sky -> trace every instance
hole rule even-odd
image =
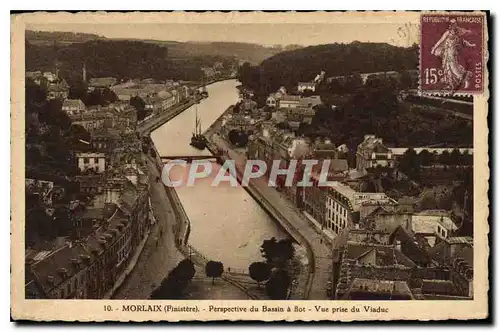
[[[203,24],[193,23],[158,23],[106,24],[101,23],[97,24],[30,24],[25,27],[30,30],[41,31],[57,31],[91,33],[110,38],[150,39],[169,41],[196,41],[200,42],[221,41],[254,43],[268,46],[296,44],[301,45],[313,45],[333,43],[349,43],[354,41],[367,42],[383,42],[399,46],[408,46],[416,42],[418,31],[417,26],[406,27],[402,24],[383,23],[373,24],[355,24],[343,23],[333,24],[269,23],[220,24],[208,23]]]

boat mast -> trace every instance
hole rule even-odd
[[[198,118],[198,135],[202,136],[201,135],[202,133],[201,130],[201,120],[202,119]]]
[[[195,126],[194,130],[195,129],[193,133],[193,136],[196,136],[197,135],[198,127],[198,113],[197,104],[195,104]]]

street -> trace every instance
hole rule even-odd
[[[151,202],[155,216],[157,220],[157,224],[153,226],[150,236],[136,265],[133,271],[125,281],[114,296],[117,299],[144,299],[148,298],[151,292],[184,257],[175,245],[175,241],[173,228],[176,223],[175,217],[170,202],[164,190],[162,182],[156,182],[155,178],[160,174],[152,162],[148,157],[149,178]]]

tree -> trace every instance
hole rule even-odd
[[[450,153],[446,150],[444,151],[443,151],[439,157],[439,159],[440,163],[445,165],[449,165],[451,164],[451,160]]]
[[[181,279],[188,281],[191,281],[195,274],[195,270],[193,262],[190,259],[186,258],[179,263],[177,267],[178,271],[177,272]]]
[[[409,72],[410,71],[405,70],[405,71],[400,72],[400,88],[403,90],[407,90],[412,88],[414,84],[414,81],[412,77]]]
[[[344,84],[344,90],[348,93],[354,93],[358,91],[363,85],[363,82],[360,74],[356,73],[347,77]]]
[[[145,107],[145,103],[143,99],[138,96],[135,96],[130,99],[130,105],[134,107],[137,111],[137,120],[140,121],[142,120],[148,115],[146,110]]]
[[[286,299],[289,286],[290,286],[290,278],[287,272],[283,269],[279,269],[274,273],[266,284],[266,292],[269,297],[274,300],[279,300]]]
[[[460,164],[462,160],[462,155],[460,151],[456,148],[455,149],[454,148],[450,154],[450,165],[460,165]]]
[[[150,295],[150,299],[179,299],[182,297],[182,293],[185,288],[195,275],[194,265],[190,259],[184,259],[171,271],[166,278],[164,278],[160,286],[155,289]]]
[[[68,99],[79,99],[83,101],[87,99],[88,88],[86,82],[79,81],[74,84],[70,86],[69,92]]]
[[[425,210],[435,209],[439,206],[437,206],[436,198],[432,193],[428,193],[422,197],[419,205],[420,209]]]
[[[432,164],[434,157],[427,149],[425,149],[421,151],[418,156],[419,156],[420,162],[422,166],[428,166]]]
[[[228,136],[229,141],[233,144],[236,144],[238,140],[239,136],[239,132],[235,129],[233,129],[229,131]]]
[[[295,249],[293,246],[293,241],[290,239],[284,239],[277,241],[275,237],[268,240],[264,240],[261,246],[261,251],[262,255],[270,265],[271,264],[278,266],[282,266],[287,260],[292,259],[295,253]]]
[[[106,88],[101,90],[99,89],[94,90],[87,94],[87,96],[84,102],[87,106],[93,106],[98,105],[105,106],[115,102],[118,99],[116,95],[113,91],[108,88]]]
[[[269,279],[271,272],[271,267],[268,263],[264,262],[253,262],[249,267],[249,271],[250,277],[258,283],[258,288],[260,288],[260,283],[268,279]]]
[[[53,240],[57,236],[58,230],[54,226],[54,219],[48,215],[42,205],[40,205],[26,212],[26,234],[27,238],[31,238],[40,237],[46,240]]]
[[[228,133],[228,137],[230,141],[230,142],[236,146],[245,146],[248,142],[248,134],[243,131],[234,129],[233,129]]]
[[[416,152],[413,148],[409,148],[403,155],[399,163],[399,167],[401,171],[407,175],[409,177],[413,179],[418,179],[418,178],[420,171],[420,159]]]
[[[77,124],[72,124],[69,129],[67,136],[68,141],[69,145],[72,149],[84,150],[90,148],[89,144],[83,142],[91,142],[91,136],[89,132],[82,126]]]
[[[272,237],[272,238],[268,240],[264,240],[261,246],[260,250],[262,255],[266,260],[269,263],[271,263],[276,255],[277,241],[276,237]]]
[[[222,262],[213,261],[209,261],[206,265],[205,270],[207,277],[211,277],[212,278],[212,282],[214,285],[215,281],[215,278],[221,277],[222,274],[224,270]]]

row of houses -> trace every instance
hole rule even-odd
[[[47,92],[47,100],[61,99],[62,100],[67,98],[69,94],[69,86],[67,82],[63,78],[59,77],[57,69],[53,72],[49,71],[41,72],[43,71],[30,71],[26,72],[26,78],[32,80],[36,84],[45,88]]]
[[[277,92],[270,94],[266,100],[266,105],[274,109],[286,108],[301,109],[305,109],[312,108],[322,103],[320,96],[315,95],[311,96],[305,97],[298,95],[291,95],[286,93],[286,89],[282,86]]]
[[[144,237],[150,226],[147,177],[143,176],[135,183],[123,177],[113,178],[102,176],[98,180],[82,177],[78,180],[83,182],[94,181],[92,187],[98,191],[91,206],[86,206],[83,210],[73,207],[70,220],[75,239],[66,239],[63,245],[47,250],[38,251],[28,248],[26,253],[25,260],[26,267],[25,294],[26,298],[77,299],[96,299],[103,298],[113,287],[117,279],[127,266],[137,247]],[[99,199],[100,196],[107,199]]]
[[[393,232],[389,232],[370,229],[350,229],[346,230],[342,240],[333,252],[333,269],[332,284],[330,290],[331,298],[338,300],[467,300],[473,298],[473,266],[472,255],[473,251],[472,238],[468,237],[452,237],[445,239],[437,246],[431,250],[423,248],[406,232],[402,226],[398,226]],[[446,256],[446,260],[441,259]]]
[[[66,99],[63,103],[62,110],[67,113],[72,123],[83,127],[90,133],[103,129],[116,129],[122,131],[134,131],[137,121],[137,112],[134,107],[127,103],[119,102],[105,106],[96,105],[88,108],[79,100]]]
[[[141,242],[145,240],[152,221],[149,205],[149,179],[142,150],[142,143],[135,131],[137,120],[137,111],[127,102],[119,101],[104,107],[98,106],[87,108],[81,101],[67,100],[63,104],[63,109],[68,115],[73,124],[82,125],[90,134],[90,141],[80,141],[87,149],[73,150],[68,158],[74,161],[79,173],[70,179],[77,186],[62,192],[75,197],[73,190],[78,190],[78,199],[71,200],[66,207],[68,211],[66,224],[70,232],[50,242],[41,244],[36,243],[27,247],[25,259],[25,298],[80,299],[99,299],[110,295],[118,279],[129,265]],[[47,211],[55,209],[50,199],[43,199]],[[34,188],[41,187],[33,185],[31,180],[30,186]],[[52,195],[44,193],[44,198]]]
[[[139,81],[133,80],[121,84],[112,86],[111,89],[117,96],[119,101],[129,102],[131,98],[138,97],[142,99],[145,103],[146,108],[156,114],[184,101],[189,97],[190,92],[188,87],[184,86],[172,81],[160,82],[143,80]]]
[[[255,134],[247,149],[248,159],[259,159],[266,162],[269,170],[274,161],[279,161],[280,168],[287,168],[292,160],[315,159],[319,163],[310,171],[313,186],[299,186],[298,182],[303,178],[304,169],[298,168],[291,186],[286,186],[278,175],[276,189],[292,202],[333,245],[333,273],[327,290],[332,299],[378,299],[382,300],[397,299],[471,299],[473,291],[473,238],[456,235],[459,227],[450,211],[432,210],[416,211],[412,201],[402,199],[397,201],[382,192],[367,192],[358,190],[359,182],[367,180],[367,172],[376,167],[395,168],[396,161],[393,151],[384,145],[383,140],[373,135],[366,135],[356,149],[356,169],[349,169],[347,161],[338,157],[344,155],[346,146],[337,147],[327,140],[312,141],[275,128],[275,122],[262,122],[261,132]],[[319,186],[319,172],[326,161],[330,163],[327,178],[330,182],[327,186]]]
[[[265,161],[267,165],[268,173],[273,163],[278,160],[280,168],[288,168],[292,160],[313,159],[318,162],[309,175],[315,185],[307,187],[296,185],[302,179],[304,169],[298,169],[292,186],[287,186],[278,176],[277,183],[277,189],[283,192],[296,206],[304,211],[305,215],[320,226],[326,236],[333,240],[345,229],[349,227],[360,227],[359,223],[377,213],[377,223],[384,226],[386,231],[393,231],[396,226],[403,224],[414,234],[427,234],[426,241],[432,244],[436,243],[436,239],[445,239],[455,232],[458,228],[451,220],[449,216],[437,216],[419,214],[405,215],[397,212],[401,204],[382,192],[362,192],[357,190],[359,182],[367,180],[367,170],[378,167],[393,168],[395,161],[390,149],[383,144],[382,140],[372,135],[366,135],[364,141],[359,144],[356,153],[356,169],[349,169],[347,160],[338,158],[343,155],[343,149],[338,148],[330,142],[312,142],[306,138],[296,137],[292,133],[275,129],[272,122],[262,124],[260,133],[256,133],[249,144],[247,154],[249,159],[257,159]],[[327,187],[318,185],[321,169],[327,160],[329,164],[327,179],[333,183]],[[396,224],[390,225],[382,219],[382,215],[387,217]]]

